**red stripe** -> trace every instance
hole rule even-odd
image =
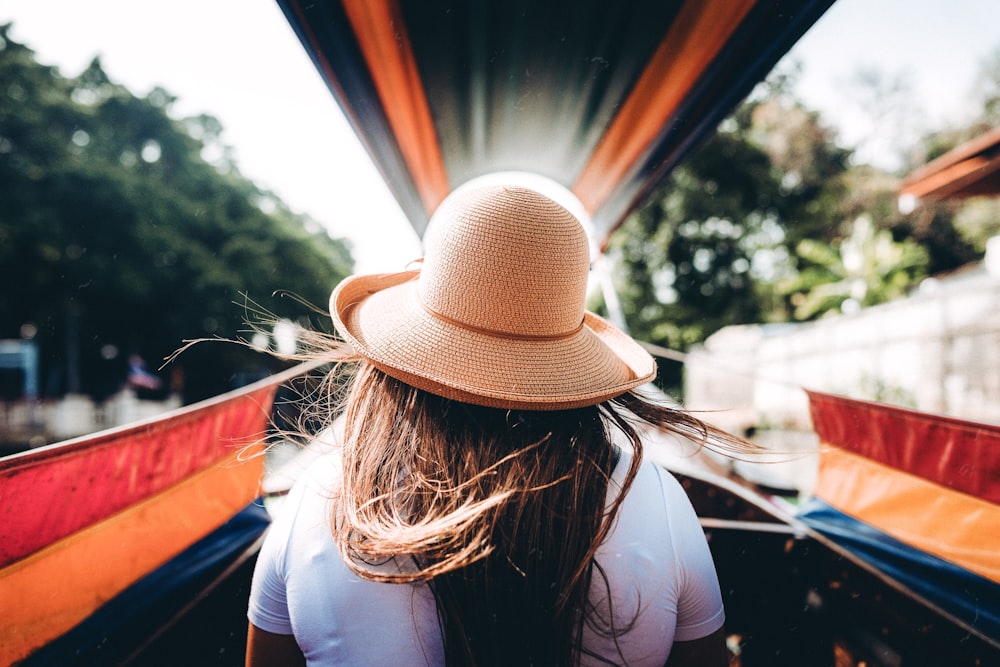
[[[641,76],[604,135],[572,189],[591,215],[603,206],[631,169],[650,148],[668,120],[699,81],[707,68],[727,43],[757,0],[704,0],[700,2],[686,2]]]
[[[834,445],[894,468],[996,504],[1000,504],[1000,426],[966,421],[948,417],[928,414],[902,408],[813,392],[808,392],[814,429],[822,442]]]
[[[235,395],[224,401],[212,401],[198,408],[180,411],[170,418],[98,434],[72,442],[0,461],[0,568],[20,559],[56,541],[166,489],[259,438],[267,425],[276,385],[269,385]]]
[[[248,461],[236,461],[236,452],[226,460],[212,465],[164,491],[54,543],[28,557],[0,570],[0,665],[11,664],[74,627],[105,603],[228,520],[256,496],[264,465],[260,447],[254,447],[255,456]]]

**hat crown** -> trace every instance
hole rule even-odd
[[[460,193],[444,203],[434,217],[426,239],[427,248],[418,284],[419,297],[423,306],[437,316],[476,330],[525,338],[566,336],[578,330],[584,318],[590,255],[588,239],[580,222],[567,210],[552,200],[532,190],[514,187],[488,187]]]

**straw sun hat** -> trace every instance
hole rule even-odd
[[[447,398],[490,407],[537,410],[567,409],[600,403],[653,379],[656,370],[652,357],[630,337],[605,320],[584,309],[590,261],[589,244],[581,224],[559,204],[533,190],[517,187],[483,187],[455,194],[442,205],[432,221],[425,241],[426,253],[421,269],[399,273],[351,276],[339,284],[331,296],[331,314],[337,330],[355,350],[383,372],[410,385]]]

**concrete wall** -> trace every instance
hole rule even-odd
[[[774,326],[742,326],[723,329],[690,354],[686,363],[685,402],[690,409],[713,411],[703,416],[725,428],[741,433],[748,427],[810,430],[805,388],[884,402],[979,421],[1000,423],[1000,278],[981,267],[946,280],[928,280],[914,296],[891,303],[806,324]]]

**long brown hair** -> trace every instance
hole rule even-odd
[[[638,430],[642,424],[659,426],[704,440],[712,430],[695,418],[628,393],[596,406],[559,411],[521,411],[481,407],[442,398],[404,384],[362,360],[352,383],[346,407],[343,453],[343,486],[333,521],[333,535],[348,566],[361,578],[398,583],[427,582],[435,596],[448,665],[574,665],[580,660],[584,622],[617,636],[628,628],[635,610],[624,610],[624,618],[598,618],[588,601],[593,576],[604,577],[593,557],[606,535],[642,460],[642,443]],[[633,453],[621,490],[606,507],[609,480],[617,459],[614,431],[620,431]],[[371,566],[391,559],[401,566],[391,571]]]

